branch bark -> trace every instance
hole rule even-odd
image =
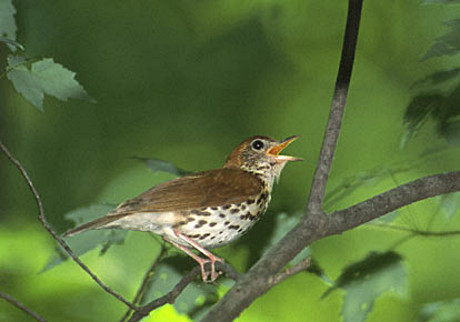
[[[147,283],[157,263],[157,258],[149,270],[144,277],[143,281],[136,295],[133,303],[130,302],[102,282],[75,254],[67,244],[51,227],[46,219],[42,202],[38,192],[35,187],[27,172],[20,162],[12,155],[0,139],[0,149],[5,155],[18,169],[24,178],[36,201],[39,213],[38,218],[44,227],[67,253],[102,289],[127,305],[129,309],[122,318],[121,321],[124,321],[133,310],[134,312],[129,321],[137,321],[146,316],[153,310],[165,304],[174,302],[175,298],[180,295],[183,290],[193,281],[199,272],[199,267],[197,266],[191,271],[167,294],[141,307],[136,305],[140,299],[145,289]],[[234,268],[226,263],[217,263],[217,268],[225,273],[226,276],[236,281],[239,279],[240,275]],[[35,317],[39,317],[36,313],[27,308],[21,303],[15,300],[6,294],[0,292],[0,297],[10,302],[30,315]]]
[[[310,266],[311,262],[311,258],[309,257],[305,259],[279,273],[271,278],[269,278],[269,283],[273,285],[279,284],[280,283],[286,279],[303,271],[306,271]]]
[[[327,235],[338,234],[363,224],[395,210],[415,202],[442,194],[459,191],[460,189],[460,171],[446,173],[430,176],[419,179],[402,185],[371,198],[348,208],[332,213],[327,226]]]
[[[147,304],[134,313],[129,320],[129,322],[135,322],[140,320],[144,317],[148,315],[151,311],[168,303],[173,304],[175,300],[182,292],[200,273],[200,266],[195,266],[185,277],[181,279],[171,291],[165,295]]]
[[[136,312],[134,312],[128,322],[133,322],[138,321],[149,314],[152,311],[166,304],[173,304],[175,300],[185,289],[196,278],[200,272],[200,266],[195,266],[192,270],[183,277],[170,292],[161,297],[154,300],[145,305],[138,308]],[[239,279],[240,275],[232,266],[224,262],[218,262],[216,265],[217,270],[224,272],[227,277],[236,281]],[[143,292],[143,289],[152,275],[157,262],[155,262],[149,270],[144,278],[141,288],[138,292],[138,294]],[[302,266],[302,268],[306,269],[305,264],[303,264],[282,275],[277,282],[288,277],[288,274],[292,275],[298,273]],[[137,305],[141,299],[141,295],[136,295],[136,299],[132,302]],[[120,321],[124,321],[131,312],[130,309]]]
[[[9,302],[24,312],[37,321],[41,322],[45,322],[48,320],[46,320],[37,313],[31,309],[29,308],[19,301],[5,293],[1,292],[0,293],[0,297]]]
[[[221,268],[232,278],[236,280],[235,285],[208,314],[203,321],[231,321],[255,300],[283,280],[307,268],[309,264],[308,259],[280,273],[283,267],[303,249],[313,242],[322,238],[349,230],[411,203],[441,194],[460,190],[460,172],[453,172],[426,177],[402,185],[343,210],[337,211],[329,215],[323,211],[323,202],[328,178],[338,140],[349,88],[358,35],[362,4],[362,0],[349,0],[348,14],[340,64],[326,130],[305,213],[298,225],[289,232],[278,244],[273,246],[245,275],[239,275],[232,267],[225,265]],[[173,303],[181,293],[199,274],[199,266],[193,269],[167,294],[139,308],[135,304],[140,297],[154,265],[146,276],[133,304],[107,286],[76,256],[65,242],[59,237],[46,220],[41,200],[38,193],[24,168],[9,152],[0,140],[0,147],[11,162],[15,164],[25,179],[36,200],[39,211],[38,218],[45,228],[83,270],[106,291],[135,311],[129,321],[137,321],[146,316],[153,310],[167,303]],[[8,300],[32,316],[34,312],[26,308],[21,308],[20,303],[0,292],[0,297]],[[132,311],[128,310],[127,315]]]
[[[340,62],[334,91],[332,99],[331,108],[319,157],[313,180],[307,205],[306,213],[319,216],[323,215],[322,208],[327,182],[332,165],[333,158],[340,132],[346,101],[348,94],[358,38],[360,20],[362,5],[362,0],[349,0],[349,4],[345,31]]]
[[[132,302],[134,305],[138,306],[140,302],[141,302],[147,288],[149,282],[154,273],[155,270],[157,266],[162,259],[166,252],[166,247],[162,246],[160,253],[155,259],[145,274],[140,285]],[[128,309],[124,315],[119,322],[123,322],[127,320],[131,314],[133,309],[129,308]]]
[[[268,281],[269,277],[277,274],[295,255],[312,242],[320,238],[325,231],[328,219],[322,208],[324,196],[335,150],[340,132],[352,71],[358,37],[362,5],[362,0],[349,0],[348,12],[340,63],[328,121],[318,162],[315,172],[305,213],[298,225],[291,230],[280,242],[272,247],[233,287],[206,316],[202,321],[230,321],[235,318],[259,296],[269,290],[273,286]]]
[[[38,192],[35,187],[27,172],[20,162],[15,158],[13,156],[2,142],[0,140],[0,149],[13,164],[17,167],[21,174],[24,178],[36,201],[39,213],[38,218],[44,227],[73,260],[102,288],[108,293],[127,305],[129,307],[134,310],[137,310],[137,307],[131,303],[119,294],[106,285],[85,265],[71,249],[68,245],[51,227],[46,219],[44,210],[42,202]]]
[[[362,0],[349,0],[349,7],[341,60],[327,127],[305,214],[300,221],[278,244],[273,246],[234,286],[224,297],[207,315],[202,321],[206,322],[215,321],[230,321],[234,319],[257,298],[265,293],[273,286],[270,282],[270,276],[274,276],[297,254],[304,248],[320,238],[346,231],[413,202],[444,193],[460,190],[460,172],[455,172],[423,178],[398,187],[351,207],[327,216],[323,211],[322,206],[326,185],[331,167],[334,153],[339,136],[350,80],[358,34],[362,4]]]
[[[315,241],[328,236],[341,233],[370,221],[409,204],[441,194],[460,191],[460,172],[456,171],[422,178],[405,184],[371,198],[351,207],[336,212],[326,217],[326,223],[320,227],[318,222],[324,220],[317,216],[312,216],[302,221],[271,249],[245,274],[241,278],[219,303],[210,311],[203,321],[214,321],[218,315],[220,321],[230,321],[235,318],[256,299],[265,293],[273,286],[270,281],[273,272],[287,264],[298,252]]]

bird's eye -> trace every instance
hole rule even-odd
[[[251,145],[254,150],[260,150],[264,148],[264,143],[260,140],[254,140]]]

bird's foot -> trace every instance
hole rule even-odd
[[[204,259],[200,258],[202,260],[198,261],[199,264],[201,269],[201,273],[203,282],[209,283],[213,283],[223,272],[218,270],[216,270],[215,263],[218,262],[224,263],[224,259],[213,255],[213,256],[208,259]],[[210,272],[206,270],[206,269],[205,265],[208,264],[209,263],[211,268]]]

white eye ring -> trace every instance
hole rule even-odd
[[[258,151],[259,151],[264,148],[264,142],[258,139],[257,139],[255,140],[251,143],[251,145],[252,149]]]

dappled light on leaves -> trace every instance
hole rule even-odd
[[[427,303],[423,305],[420,311],[419,316],[419,322],[458,322],[460,315],[460,297],[452,300],[433,302],[435,303]]]
[[[140,304],[145,304],[170,292],[188,270],[190,270],[190,260],[183,256],[174,256],[162,260],[157,266],[148,284],[147,289],[143,298]],[[195,320],[202,316],[208,308],[218,300],[218,285],[208,284],[203,283],[198,280],[192,282],[174,302],[174,306],[179,313],[186,314]]]
[[[389,291],[399,296],[404,296],[407,292],[406,273],[400,255],[394,252],[388,252],[384,253],[371,253],[363,260],[346,267],[334,284],[327,292],[323,294],[322,298],[326,297],[335,289],[340,288],[345,291],[342,313],[345,322],[364,322],[371,311],[377,298]]]

